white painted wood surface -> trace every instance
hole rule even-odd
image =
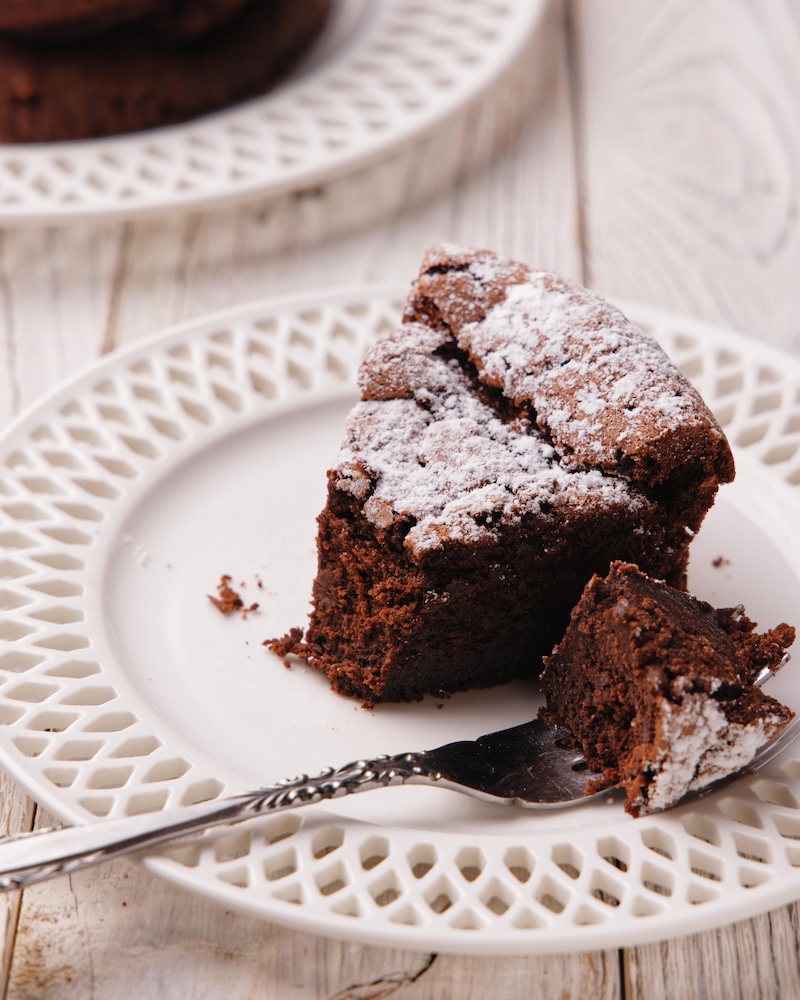
[[[301,289],[410,278],[426,245],[442,238],[485,246],[587,281],[612,298],[634,299],[732,325],[753,336],[800,354],[800,6],[793,0],[664,0],[657,5],[618,0],[554,0],[547,23],[517,66],[483,99],[433,136],[354,176],[280,199],[218,211],[137,223],[0,232],[0,423],[106,351],[185,318],[252,299]],[[322,939],[235,914],[154,878],[126,860],[0,899],[1,983],[8,1000],[130,1000],[184,997],[280,1000],[365,1000],[395,994],[417,1000],[548,1000],[555,997],[661,1000],[800,997],[796,906],[714,932],[620,952],[506,959],[438,956],[426,969],[427,956]],[[12,781],[1,780],[2,830],[30,829],[34,807]]]

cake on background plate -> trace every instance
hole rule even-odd
[[[735,466],[725,435],[702,400],[657,344],[599,296],[567,280],[484,251],[441,245],[428,252],[410,294],[402,326],[370,352],[360,371],[361,399],[348,418],[341,454],[328,474],[328,503],[318,519],[318,566],[309,625],[267,644],[282,655],[293,652],[324,673],[335,690],[367,702],[412,700],[537,675],[543,657],[562,635],[586,582],[618,558],[639,564],[648,574],[684,588],[689,545],[722,483],[732,480]]]
[[[71,0],[0,0],[0,142],[37,142],[81,139],[142,130],[182,122],[267,91],[315,41],[326,21],[333,0]]]
[[[625,810],[636,816],[670,807],[686,794],[740,770],[789,723],[795,714],[753,684],[762,669],[776,670],[795,637],[795,629],[784,623],[761,635],[742,609],[719,609],[644,575],[635,566],[615,561],[606,577],[594,576],[574,610],[565,636],[547,659],[541,683],[548,702],[540,716],[570,731],[580,742],[589,768],[603,773],[597,788],[619,785],[626,791]]]
[[[249,0],[0,0],[0,32],[23,38],[54,39],[77,38],[100,34],[109,28],[135,21],[158,32],[168,25],[171,33],[187,38],[230,20]]]

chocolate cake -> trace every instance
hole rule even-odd
[[[315,40],[324,24],[333,0],[70,0],[0,1],[0,142],[35,142],[87,138],[152,128],[185,121],[268,90]]]
[[[126,23],[135,22],[155,35],[164,34],[185,40],[197,37],[229,21],[245,7],[249,0],[0,0],[0,32],[13,35],[44,40],[77,39],[101,34],[111,28]]]
[[[541,714],[545,719],[570,731],[581,742],[588,767],[603,773],[598,787],[620,785],[626,792],[625,809],[634,816],[669,808],[689,791],[697,790],[746,766],[760,747],[786,727],[794,713],[752,684],[762,668],[776,669],[796,632],[784,623],[761,635],[741,609],[719,609],[641,573],[636,566],[614,561],[606,578],[592,577],[574,610],[564,637],[545,662],[542,684],[548,702]]]
[[[428,252],[412,289],[402,327],[371,351],[360,371],[361,400],[350,414],[340,457],[328,474],[328,503],[318,519],[318,567],[309,626],[271,643],[282,656],[292,651],[326,674],[335,690],[370,702],[403,700],[493,685],[535,673],[563,631],[587,580],[620,558],[639,563],[648,572],[683,588],[689,544],[721,484],[734,478],[733,460],[724,434],[698,395],[655,342],[597,295],[555,275],[483,252],[442,245]]]
[[[104,29],[109,26],[139,17],[154,10],[162,0],[0,0],[0,33],[31,34],[42,36],[57,32],[72,32],[78,35]]]

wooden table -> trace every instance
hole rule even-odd
[[[494,89],[435,135],[356,176],[271,201],[153,221],[0,232],[0,423],[102,353],[177,321],[254,298],[323,286],[410,279],[426,246],[440,239],[485,246],[584,281],[612,299],[636,300],[725,324],[798,354],[800,350],[800,6],[791,0],[666,0],[656,5],[620,0],[568,0],[551,4],[545,26],[519,63]],[[712,932],[650,946],[588,954],[505,959],[421,955],[323,939],[224,910],[121,861],[2,898],[3,988],[7,998],[276,998],[360,1000],[397,993],[412,998],[686,998],[800,997],[796,905]],[[13,832],[49,821],[7,778],[2,786],[3,826]]]

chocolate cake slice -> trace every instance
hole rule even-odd
[[[342,451],[328,475],[328,501],[318,520],[318,572],[313,591],[313,609],[304,639],[299,628],[271,646],[282,654],[293,651],[326,674],[337,691],[373,702],[405,700],[497,684],[534,673],[568,623],[570,611],[593,572],[606,572],[612,559],[632,560],[678,587],[684,586],[688,547],[721,483],[734,478],[733,460],[724,434],[697,393],[652,340],[598,296],[560,277],[481,251],[441,245],[428,252],[412,289],[402,327],[372,350],[359,372],[362,399],[349,416]]]
[[[764,666],[774,670],[795,638],[795,629],[784,623],[761,635],[741,609],[719,609],[641,573],[636,566],[614,561],[606,578],[594,575],[574,609],[565,636],[545,662],[542,684],[548,702],[541,714],[547,720],[568,730],[580,741],[590,769],[603,772],[600,787],[620,784],[626,793],[625,809],[634,816],[669,808],[689,791],[697,790],[746,766],[761,746],[780,732],[795,714],[752,683]]]

